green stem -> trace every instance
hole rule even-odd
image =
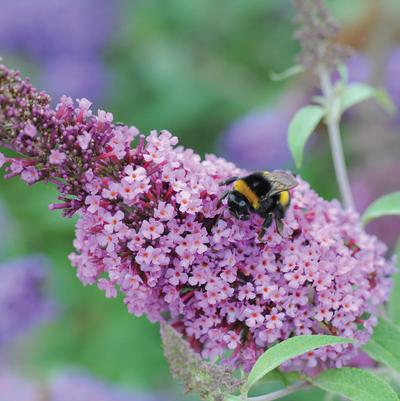
[[[326,123],[328,130],[332,155],[337,180],[343,203],[346,209],[355,209],[354,202],[348,177],[339,127],[340,119],[340,105],[335,93],[334,88],[329,73],[324,65],[320,65],[318,69],[318,74],[323,94],[326,100],[327,113],[326,118]]]
[[[272,401],[277,400],[281,398],[303,389],[310,387],[310,385],[309,384],[305,382],[301,382],[280,390],[265,395],[254,397],[249,397],[245,400],[248,401]]]

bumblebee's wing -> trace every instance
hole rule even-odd
[[[272,187],[266,196],[271,196],[275,195],[284,191],[290,190],[298,185],[298,183],[295,179],[292,174],[282,171],[277,170],[272,172],[263,172],[263,174],[268,180],[271,183]]]

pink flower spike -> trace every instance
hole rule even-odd
[[[3,153],[0,153],[0,168],[6,163],[6,159]]]
[[[274,343],[299,335],[330,334],[352,338],[357,342],[353,346],[325,347],[287,362],[282,369],[300,371],[306,374],[337,366],[348,366],[359,351],[359,344],[367,342],[376,324],[378,310],[389,298],[395,261],[385,259],[386,247],[381,241],[365,232],[356,213],[342,208],[338,201],[326,201],[318,196],[304,180],[297,176],[298,186],[291,191],[291,204],[283,221],[287,237],[283,239],[272,226],[260,241],[257,237],[263,220],[252,212],[248,221],[240,221],[231,215],[225,203],[218,207],[218,201],[224,190],[218,183],[233,176],[245,176],[247,172],[222,159],[208,154],[203,161],[193,150],[177,146],[178,139],[166,131],[139,136],[137,144],[131,141],[139,133],[136,128],[112,124],[112,115],[104,111],[92,114],[89,101],[81,99],[78,104],[64,96],[54,110],[48,96],[32,87],[28,80],[21,79],[18,73],[0,65],[0,116],[5,117],[9,129],[0,131],[0,143],[22,156],[6,159],[0,155],[0,163],[11,162],[6,168],[6,177],[19,176],[29,183],[42,182],[55,184],[59,192],[58,201],[51,209],[62,209],[65,216],[77,214],[75,252],[70,258],[81,283],[98,285],[110,298],[121,292],[128,311],[138,316],[145,315],[152,321],[165,320],[179,331],[205,357],[219,357],[234,368],[249,371],[259,356]],[[30,121],[35,124],[35,135],[28,136],[24,131]]]

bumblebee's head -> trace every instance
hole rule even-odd
[[[235,191],[231,191],[228,197],[228,207],[232,215],[241,220],[249,220],[250,216],[249,205],[248,201],[243,194],[239,192],[234,190]]]

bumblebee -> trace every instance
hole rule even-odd
[[[261,240],[264,235],[267,228],[271,225],[274,219],[277,232],[283,237],[283,230],[284,228],[282,220],[290,204],[290,195],[289,190],[295,188],[298,184],[294,177],[286,172],[277,170],[272,172],[265,171],[261,172],[256,172],[244,177],[232,177],[220,183],[220,186],[233,184],[231,188],[225,191],[220,198],[219,204],[222,204],[223,199],[227,198],[227,205],[232,215],[238,219],[247,221],[250,217],[250,213],[256,213],[265,219],[258,237]]]

